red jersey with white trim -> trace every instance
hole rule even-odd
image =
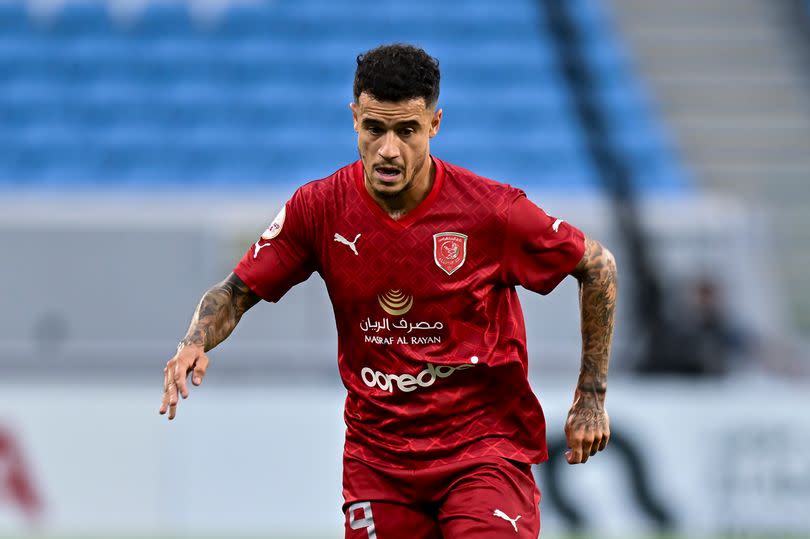
[[[500,456],[524,462],[541,462],[547,458],[544,415],[527,379],[527,354],[524,322],[516,285],[547,295],[573,270],[584,254],[584,235],[576,228],[543,212],[521,190],[484,178],[434,158],[436,173],[431,191],[418,207],[397,221],[388,216],[365,189],[362,162],[356,162],[321,180],[313,181],[298,189],[260,239],[249,249],[234,271],[259,297],[274,302],[317,270],[324,280],[333,305],[337,328],[339,371],[348,393],[345,405],[346,438],[345,456],[392,467],[420,467],[485,456]]]

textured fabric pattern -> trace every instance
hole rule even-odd
[[[525,327],[515,285],[548,294],[575,266],[584,252],[584,237],[578,229],[545,214],[518,189],[480,177],[434,158],[436,178],[429,196],[414,210],[397,222],[384,213],[365,189],[361,162],[351,164],[327,178],[302,186],[286,205],[286,217],[280,231],[274,230],[272,239],[260,239],[248,251],[234,271],[250,288],[267,301],[277,301],[290,287],[317,271],[323,277],[333,304],[338,332],[338,363],[346,390],[346,456],[393,466],[416,468],[484,456],[500,456],[523,462],[540,462],[547,458],[544,414],[528,383]]]

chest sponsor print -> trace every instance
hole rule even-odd
[[[406,295],[402,290],[389,290],[388,292],[378,295],[378,303],[383,310],[390,315],[395,316],[400,316],[406,314],[410,310],[413,305],[413,295]]]
[[[467,235],[455,232],[442,232],[433,235],[434,259],[437,266],[450,275],[462,267],[466,260],[467,252]]]

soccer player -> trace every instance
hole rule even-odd
[[[187,334],[166,366],[160,413],[174,419],[179,397],[188,397],[187,376],[199,386],[210,362],[206,353],[226,338],[246,311],[262,299],[273,303],[316,271],[323,278],[333,305],[338,333],[338,363],[346,394],[343,496],[347,539],[536,538],[540,530],[539,493],[529,465],[547,460],[544,415],[527,379],[527,355],[524,322],[515,287],[519,285],[544,295],[550,292],[570,273],[579,281],[583,348],[581,369],[565,428],[569,464],[583,463],[606,446],[610,435],[604,401],[616,295],[616,267],[609,251],[565,221],[548,216],[518,189],[482,177],[430,155],[429,141],[438,133],[443,113],[437,106],[440,76],[438,62],[421,49],[405,45],[387,45],[358,56],[351,109],[361,159],[327,177],[300,187],[226,279],[206,292],[196,310]]]

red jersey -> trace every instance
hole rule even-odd
[[[584,254],[584,236],[577,228],[545,214],[519,190],[433,158],[437,170],[431,191],[418,207],[397,221],[388,216],[365,189],[362,162],[356,162],[321,180],[313,181],[298,189],[260,239],[249,249],[234,271],[260,298],[274,302],[317,270],[325,282],[333,306],[337,326],[339,371],[348,393],[345,405],[346,438],[345,456],[392,467],[419,467],[485,456],[500,456],[524,462],[541,462],[547,458],[544,415],[528,383],[525,325],[515,286],[519,285],[546,295],[572,271]]]

